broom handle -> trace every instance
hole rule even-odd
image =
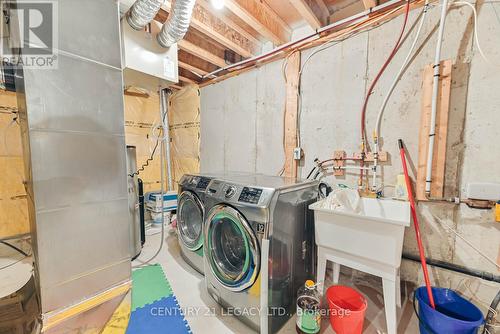
[[[416,209],[415,200],[413,194],[411,181],[409,176],[407,167],[405,151],[403,141],[400,139],[398,140],[400,152],[405,178],[407,188],[408,196],[410,203],[412,217],[413,219],[416,236],[424,277],[425,282],[431,307],[435,310],[435,304],[431,287],[427,266],[424,247],[422,241],[421,237],[419,224]]]

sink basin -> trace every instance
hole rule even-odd
[[[362,214],[351,213],[322,208],[322,200],[313,204],[308,208],[314,210],[315,218],[315,237],[317,246],[344,253],[353,259],[358,258],[370,262],[374,261],[395,268],[400,268],[405,227],[410,226],[410,204],[406,202],[388,199],[361,198]]]

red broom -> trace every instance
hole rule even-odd
[[[425,282],[431,307],[435,310],[435,304],[430,283],[426,260],[424,247],[422,242],[416,209],[415,200],[413,194],[411,181],[408,172],[406,160],[406,156],[404,146],[402,139],[398,140],[402,164],[404,172],[408,195],[409,200],[410,202],[412,218],[413,218],[416,236],[424,277]]]

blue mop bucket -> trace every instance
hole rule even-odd
[[[420,323],[420,333],[423,334],[476,334],[479,328],[484,322],[484,318],[482,313],[475,305],[461,297],[453,290],[441,288],[432,288],[436,309],[433,309],[430,305],[426,286],[417,288],[414,298],[414,304],[415,310]],[[418,313],[415,304],[415,297],[418,301]]]

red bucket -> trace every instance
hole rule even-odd
[[[330,318],[330,322],[334,330],[338,334],[362,334],[364,319],[367,306],[367,302],[364,296],[357,291],[349,287],[339,285],[328,288],[326,294],[329,304]]]

